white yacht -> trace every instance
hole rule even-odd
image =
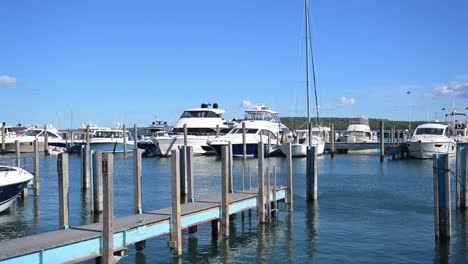
[[[432,158],[432,155],[435,154],[446,153],[453,156],[456,152],[456,143],[453,138],[454,132],[452,127],[445,124],[437,123],[426,123],[418,126],[415,130],[413,135],[406,143],[408,150],[408,154],[410,157],[423,159],[428,158]]]
[[[296,130],[295,140],[291,145],[291,155],[294,157],[303,157],[307,156],[307,148],[309,145],[309,138],[308,134],[309,134],[307,129],[303,129],[299,130]],[[321,131],[317,126],[315,131],[312,127],[312,136],[310,137],[311,141],[311,145],[315,147],[318,155],[323,155],[325,148],[325,131]],[[280,147],[281,152],[285,155],[287,155],[287,144],[282,144]]]
[[[278,113],[269,109],[268,107],[261,105],[254,108],[255,109],[246,110],[244,120],[237,125],[227,134],[209,141],[208,145],[214,149],[219,156],[221,152],[221,146],[231,143],[232,147],[233,156],[238,157],[243,157],[243,131],[242,124],[245,124],[246,136],[246,157],[253,157],[257,156],[258,146],[258,142],[264,142],[266,149],[268,145],[272,147],[264,152],[267,156],[279,151],[278,146],[284,142],[286,142],[292,138],[292,133],[285,125],[281,123]]]
[[[193,154],[201,155],[202,154],[209,154],[213,150],[207,145],[207,141],[214,138],[218,132],[222,136],[231,129],[230,124],[223,119],[222,115],[225,111],[218,108],[218,104],[214,103],[210,109],[211,104],[202,104],[200,108],[196,108],[186,109],[172,129],[170,133],[159,132],[151,138],[163,156],[170,156],[173,148],[184,144],[184,126],[186,123],[187,129],[187,145],[193,147]]]
[[[98,127],[94,125],[90,127],[90,146],[91,150],[99,150],[107,152],[120,153],[124,152],[124,145],[125,143],[127,153],[133,151],[134,145],[134,141],[132,137],[130,132],[126,129],[124,134],[123,128],[118,124],[116,128],[112,128]],[[70,152],[75,153],[79,153],[81,149],[86,143],[86,126],[83,125],[81,130],[77,132],[74,132],[73,141],[73,146]]]
[[[20,168],[14,167],[4,166],[0,166],[0,212],[4,211],[12,205],[16,199],[19,193],[26,187],[27,183],[33,179],[33,175],[25,170]]]
[[[144,128],[144,134],[138,136],[138,148],[142,149],[144,150],[143,155],[145,157],[149,157],[160,156],[162,155],[159,148],[157,148],[155,143],[153,142],[151,138],[156,136],[159,134],[165,135],[164,134],[170,131],[171,127],[164,121],[159,121],[157,120],[152,122],[150,126]]]
[[[12,137],[8,138],[5,145],[5,152],[15,152],[16,150],[15,141],[18,140],[20,144],[20,152],[27,153],[32,153],[34,150],[34,141],[38,140],[39,151],[44,151],[45,139],[46,141],[45,135],[46,135],[45,131],[47,131],[47,141],[49,147],[53,147],[62,148],[66,146],[65,140],[61,136],[59,131],[50,125],[42,127],[38,126],[31,126],[26,129],[22,134]]]
[[[453,127],[454,129],[454,140],[457,142],[464,143],[468,143],[468,124],[466,116],[466,114],[460,113],[454,113]],[[464,117],[462,119],[462,120],[456,118],[456,116]]]
[[[353,143],[364,143],[377,142],[377,134],[373,131],[371,131],[368,118],[364,117],[360,117],[356,118],[352,118],[349,123],[348,127],[343,136],[339,137],[338,141],[342,142]]]

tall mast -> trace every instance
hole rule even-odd
[[[311,144],[311,130],[310,109],[310,103],[309,80],[309,26],[308,5],[308,0],[305,0],[305,21],[306,45],[306,75],[307,105],[307,119],[308,129],[309,143],[309,147]]]

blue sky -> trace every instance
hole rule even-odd
[[[50,123],[60,128],[78,127],[89,121],[101,126],[114,126],[118,122],[131,126],[135,123],[141,126],[149,125],[156,117],[174,124],[185,108],[198,107],[201,103],[218,102],[228,119],[241,117],[248,103],[268,105],[282,116],[306,116],[304,5],[303,0],[181,1],[36,1],[2,0],[0,4],[0,21],[2,36],[0,43],[0,95],[2,107],[0,119],[8,124],[39,124]],[[393,1],[361,0],[311,0],[309,4],[320,116],[345,117],[362,116],[400,120],[431,120],[446,113],[440,109],[455,106],[459,112],[468,106],[468,1],[397,0]]]

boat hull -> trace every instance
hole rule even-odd
[[[16,198],[21,191],[26,187],[28,182],[33,178],[32,174],[24,170],[16,168],[11,167],[11,171],[8,167],[3,166],[2,169],[8,169],[5,171],[0,171],[0,212],[1,212],[7,209],[15,202]]]
[[[434,154],[448,154],[452,156],[456,154],[456,143],[452,142],[408,142],[406,143],[408,150],[408,156],[413,158],[424,159],[432,159]]]
[[[292,157],[303,157],[307,156],[307,149],[308,145],[306,144],[291,144],[291,153]],[[316,147],[317,151],[317,155],[323,155],[325,148],[325,143],[321,143],[323,144],[318,144],[313,146]],[[287,148],[288,144],[283,144],[279,147],[283,155],[287,155]]]
[[[171,156],[171,150],[175,149],[177,146],[184,145],[184,135],[175,135],[173,136],[164,136],[153,138],[153,142],[154,142],[161,153],[162,156],[167,157]],[[187,138],[187,145],[193,147],[193,155],[205,155],[210,154],[211,150],[208,146],[207,142],[210,137],[206,136],[193,136],[189,135]]]

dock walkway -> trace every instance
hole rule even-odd
[[[102,223],[96,223],[83,226],[76,227],[0,242],[0,263],[52,263],[75,262],[98,257],[102,255]],[[170,233],[171,213],[171,207],[115,219],[114,223],[113,238],[114,251],[120,251],[135,243],[166,234]],[[221,214],[221,194],[209,198],[181,205],[181,225],[182,229],[219,219]],[[229,213],[233,214],[255,208],[257,204],[258,188],[230,194]],[[275,197],[277,201],[286,199],[286,186],[277,186],[275,196],[271,190],[269,202]]]

